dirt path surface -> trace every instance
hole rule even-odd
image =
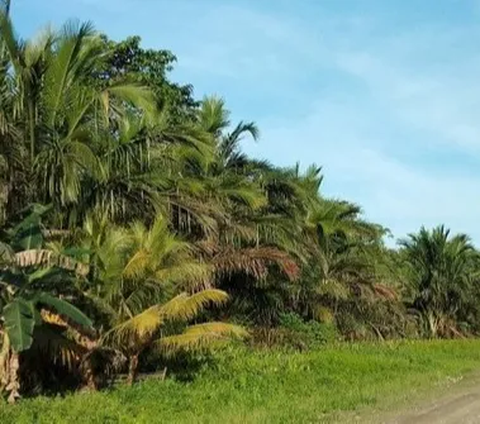
[[[464,387],[459,390],[452,386],[452,393],[451,393],[425,407],[412,412],[406,413],[397,418],[384,421],[387,424],[480,424],[480,383],[474,386],[468,387]]]

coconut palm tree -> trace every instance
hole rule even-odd
[[[147,347],[156,349],[168,355],[183,350],[197,350],[228,341],[234,338],[243,338],[247,336],[247,332],[243,328],[236,325],[219,322],[209,322],[201,324],[187,325],[190,321],[199,315],[209,304],[220,305],[228,299],[228,295],[224,291],[213,289],[204,289],[192,294],[181,293],[165,303],[156,304],[113,327],[104,337],[104,342],[120,348],[128,357],[129,361],[128,384],[134,384],[138,370],[139,356]]]
[[[105,134],[115,130],[115,121],[121,116],[126,105],[133,105],[146,113],[153,113],[154,108],[153,97],[148,89],[127,84],[118,83],[99,91],[88,83],[88,78],[107,54],[91,24],[76,25],[71,23],[67,24],[57,33],[47,30],[36,39],[24,42],[15,37],[11,21],[2,14],[0,28],[0,34],[5,65],[2,69],[3,92],[8,100],[8,119],[19,134],[16,139],[21,142],[16,151],[4,156],[7,163],[5,180],[11,181],[23,174],[24,186],[33,188],[21,195],[25,204],[33,201],[57,203],[60,209],[79,203],[84,181],[88,176],[96,176],[102,173],[99,157],[99,140],[103,140]],[[10,187],[6,185],[6,198],[11,197],[8,193]]]
[[[247,334],[239,327],[223,323],[211,323],[190,327],[184,326],[194,318],[208,305],[224,303],[228,297],[225,292],[210,288],[212,277],[212,267],[196,259],[193,246],[181,240],[170,232],[167,219],[159,215],[150,228],[139,222],[133,223],[129,229],[116,228],[106,223],[95,223],[93,217],[86,225],[87,235],[84,240],[84,245],[91,253],[90,262],[92,269],[91,286],[87,288],[89,295],[108,317],[109,330],[102,336],[104,345],[119,348],[129,359],[129,382],[133,383],[137,373],[139,356],[148,347],[165,348],[169,353],[175,348],[201,347],[209,341],[219,341],[230,335],[239,337]]]

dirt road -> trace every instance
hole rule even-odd
[[[434,402],[413,412],[406,413],[395,419],[383,421],[389,424],[480,424],[480,383],[474,386],[463,388],[459,392],[452,387],[453,392]]]

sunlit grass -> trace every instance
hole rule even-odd
[[[301,423],[331,421],[338,412],[388,408],[393,405],[416,400],[421,393],[480,368],[480,341],[464,340],[459,341],[427,341],[333,346],[307,353],[291,353],[271,351],[230,350],[217,356],[214,367],[203,368],[192,382],[186,383],[168,379],[164,381],[145,381],[132,388],[122,387],[110,391],[69,395],[63,398],[51,398],[41,397],[22,401],[15,407],[0,403],[0,423],[195,423],[296,422]]]

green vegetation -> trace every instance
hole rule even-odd
[[[3,421],[64,419],[97,414],[89,421],[105,422],[107,415],[147,420],[147,414],[170,421],[198,416],[241,420],[246,416],[297,420],[297,414],[314,419],[322,413],[374,404],[388,391],[399,393],[402,387],[474,369],[478,342],[472,341],[386,345],[330,347],[338,341],[379,341],[430,338],[473,338],[480,333],[480,255],[466,235],[451,235],[443,226],[408,236],[395,250],[384,245],[388,230],[365,219],[356,204],[322,196],[322,172],[318,166],[282,168],[247,155],[241,150],[243,138],[260,139],[260,132],[254,122],[232,123],[223,98],[195,99],[192,87],[176,84],[167,78],[176,57],[166,50],[144,50],[137,36],[116,43],[87,25],[66,24],[59,32],[46,31],[33,40],[19,41],[8,17],[0,18],[0,390],[12,404],[18,397],[107,388],[106,392],[49,400],[42,397],[11,409],[2,406]],[[167,369],[167,382],[145,382],[134,388],[108,392],[108,384],[120,373],[133,385],[139,373]],[[177,369],[194,374],[200,356],[209,358],[192,383],[181,382]],[[248,345],[250,350],[207,356],[231,341]],[[290,352],[314,350],[310,353],[279,353],[278,346]],[[224,410],[217,410],[221,399],[226,401]]]
[[[42,397],[26,400],[17,405],[0,404],[0,421],[20,423],[99,423],[116,422],[157,423],[163,422],[176,423],[224,423],[284,422],[295,423],[336,421],[342,419],[341,411],[356,411],[363,415],[365,408],[388,409],[394,401],[397,406],[406,401],[418,401],[426,389],[437,385],[446,388],[451,380],[478,368],[480,357],[480,341],[452,341],[430,342],[420,341],[382,344],[357,344],[331,347],[306,353],[285,353],[270,351],[252,351],[232,349],[215,356],[214,364],[200,370],[194,381],[187,383],[170,379],[164,381],[150,380],[139,383],[134,388],[122,387],[109,391],[68,395],[64,398],[52,398]]]

